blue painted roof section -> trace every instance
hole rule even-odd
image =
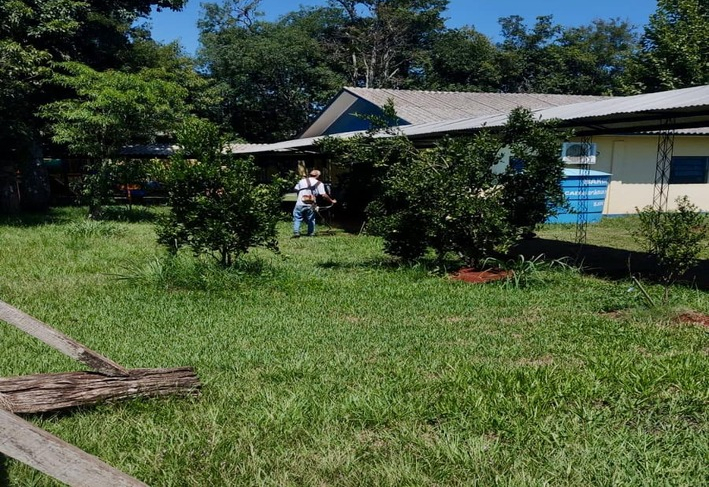
[[[353,103],[346,113],[341,116],[330,125],[323,135],[329,135],[370,129],[370,121],[361,117],[363,116],[383,116],[383,112],[380,107],[372,103],[362,99],[358,99],[355,103]],[[409,125],[409,123],[399,117],[398,125]]]

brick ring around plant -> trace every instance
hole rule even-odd
[[[502,280],[509,276],[510,272],[505,270],[497,269],[478,270],[471,268],[463,268],[451,276],[453,279],[471,283],[483,283]]]

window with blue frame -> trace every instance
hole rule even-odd
[[[672,158],[671,162],[669,184],[703,184],[708,182],[709,166],[709,157],[689,156],[677,156]]]

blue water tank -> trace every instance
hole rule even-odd
[[[586,221],[590,223],[597,222],[601,220],[611,174],[598,171],[583,171],[579,169],[565,169],[562,187],[571,211],[565,208],[557,208],[558,215],[548,218],[547,223],[577,223],[582,200],[586,198]]]

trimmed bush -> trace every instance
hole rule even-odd
[[[280,217],[280,203],[284,186],[278,181],[268,185],[257,183],[255,166],[250,159],[233,159],[223,151],[224,145],[215,126],[201,120],[191,120],[184,125],[179,135],[179,141],[183,149],[171,159],[164,178],[169,195],[170,213],[160,223],[158,229],[158,241],[174,252],[185,246],[189,247],[197,254],[215,254],[223,266],[228,267],[252,247],[261,245],[277,252],[276,225]]]
[[[370,134],[346,140],[333,140],[328,147],[342,160],[357,161],[383,174],[359,190],[376,189],[376,194],[365,194],[372,200],[367,209],[369,231],[383,236],[387,253],[408,260],[418,259],[431,248],[441,260],[449,251],[459,255],[470,265],[477,265],[487,257],[504,254],[519,237],[544,221],[564,199],[560,184],[563,173],[563,165],[558,152],[563,137],[552,124],[535,121],[528,110],[518,109],[513,112],[501,133],[494,134],[483,132],[471,138],[448,138],[427,150],[416,150],[411,142],[404,137],[377,138]],[[512,160],[517,162],[501,172],[492,170],[500,163],[500,150],[506,146],[510,148]]]

